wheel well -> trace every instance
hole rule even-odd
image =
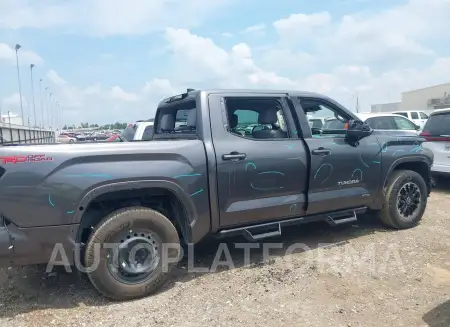
[[[420,175],[422,176],[426,183],[429,191],[431,186],[429,182],[430,180],[430,172],[428,164],[424,162],[405,162],[401,163],[395,167],[393,171],[400,170],[407,170],[414,171]],[[387,179],[386,182],[387,184]]]
[[[177,230],[180,237],[180,241],[188,243],[190,238],[189,224],[185,208],[179,198],[172,192],[166,189],[158,188],[142,188],[144,189],[123,190],[115,191],[100,195],[89,203],[82,217],[77,237],[77,242],[86,243],[94,227],[105,217],[111,213],[119,209],[132,206],[141,206],[153,209],[161,213],[169,219],[174,225]]]

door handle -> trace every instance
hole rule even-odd
[[[330,149],[326,149],[321,147],[320,148],[312,150],[312,154],[315,155],[327,155],[331,154],[331,150]]]
[[[237,160],[242,160],[246,159],[246,154],[244,153],[232,152],[229,154],[223,154],[222,157],[223,160],[234,160],[239,161]]]

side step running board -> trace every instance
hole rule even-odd
[[[343,217],[334,217],[331,215],[327,215],[326,221],[332,226],[341,225],[339,224],[344,224],[352,222],[357,221],[356,211],[353,211],[351,216]]]
[[[318,221],[326,221],[329,225],[334,226],[357,221],[357,215],[366,212],[367,206],[358,208],[325,214],[314,215],[310,216],[299,217],[266,223],[222,230],[217,233],[219,238],[238,235],[242,235],[250,242],[258,241],[270,237],[279,236],[282,234],[281,227],[289,225],[294,225]]]

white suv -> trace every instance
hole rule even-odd
[[[428,115],[421,111],[395,111],[397,112],[393,112],[393,114],[401,115],[411,120],[412,121],[422,129],[427,121],[429,117]]]
[[[434,160],[431,172],[437,175],[450,175],[450,109],[440,109],[442,110],[437,110],[430,114],[429,118],[420,134],[427,142],[422,143],[422,146],[431,150],[434,155]]]

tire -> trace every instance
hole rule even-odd
[[[176,229],[169,219],[157,211],[143,207],[128,207],[114,212],[103,219],[97,226],[87,242],[84,258],[86,267],[97,267],[87,272],[89,280],[100,293],[113,300],[130,300],[145,297],[155,292],[162,286],[169,276],[170,272],[177,264],[176,260],[172,260],[163,267],[162,244],[172,243],[168,249],[168,256],[175,259],[178,254],[177,249],[172,248],[179,246],[180,240]],[[128,242],[138,238],[148,240],[160,259],[150,275],[139,281],[130,282],[123,280],[115,270],[119,271],[123,268],[116,264],[114,269],[111,265],[111,249],[106,248],[104,244],[111,243],[124,245]],[[151,231],[151,237],[140,233],[143,229]],[[100,250],[95,250],[100,246]],[[151,258],[151,262],[156,261]]]
[[[419,223],[422,218],[426,208],[428,196],[427,186],[422,176],[414,171],[406,170],[397,170],[393,172],[388,181],[388,185],[386,189],[385,197],[385,201],[381,210],[377,211],[376,214],[381,221],[388,226],[397,229],[406,229],[414,227],[419,224]],[[411,185],[410,182],[417,186],[420,191],[420,203],[410,217],[406,218],[401,215],[397,207],[397,198],[400,192],[405,185]]]
[[[74,140],[71,139],[70,141],[69,139],[69,143],[72,144],[74,143]]]

